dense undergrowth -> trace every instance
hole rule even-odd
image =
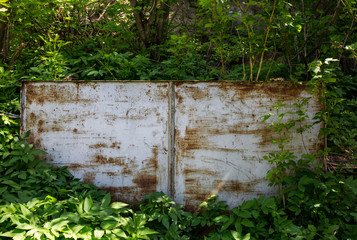
[[[300,1],[221,1],[211,0],[189,1],[168,0],[146,1],[108,1],[78,0],[66,1],[0,0],[0,105],[0,239],[245,239],[317,239],[357,239],[357,183],[353,169],[356,163],[357,142],[356,11],[356,0]],[[320,134],[327,139],[327,147],[319,153],[297,157],[282,147],[280,152],[272,153],[265,158],[272,163],[272,170],[267,173],[267,179],[280,188],[280,196],[254,199],[230,209],[215,196],[202,203],[194,213],[185,211],[162,193],[153,193],[134,206],[112,201],[110,195],[92,185],[84,184],[73,178],[66,168],[53,168],[36,157],[43,152],[26,143],[28,135],[19,136],[20,86],[22,80],[58,80],[222,80],[259,82],[278,79],[295,83],[304,82],[310,85],[310,89],[325,107],[316,117],[317,121],[325,122]],[[340,155],[346,159],[345,164],[333,172],[326,172],[321,165],[313,165],[320,156]],[[293,124],[280,121],[284,115],[276,114],[280,123],[275,125],[276,131],[287,131]],[[297,121],[303,121],[305,117],[302,105],[295,105],[299,108]]]
[[[284,177],[281,182],[283,198],[279,197],[262,198],[245,201],[243,204],[229,210],[226,204],[218,201],[217,196],[213,196],[201,204],[194,213],[185,211],[168,197],[161,193],[148,194],[143,201],[134,206],[118,202],[111,202],[111,195],[99,190],[94,185],[80,183],[64,168],[52,168],[48,164],[37,159],[37,155],[43,152],[25,144],[26,136],[15,138],[1,148],[0,183],[0,236],[16,239],[246,239],[357,239],[357,223],[357,180],[339,173],[324,172],[320,169],[311,170],[310,163],[316,159],[306,156],[288,168],[293,173]]]

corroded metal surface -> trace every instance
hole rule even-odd
[[[278,149],[270,141],[277,134],[261,120],[262,116],[272,111],[271,106],[280,101],[287,103],[285,110],[294,110],[291,105],[298,97],[310,97],[303,86],[291,86],[281,83],[252,84],[232,82],[98,82],[24,82],[22,89],[22,131],[32,130],[31,141],[36,146],[48,152],[47,160],[58,166],[67,165],[76,178],[80,178],[83,182],[92,183],[114,194],[116,200],[131,202],[140,201],[146,193],[163,191],[188,208],[193,208],[212,194],[217,194],[231,206],[258,196],[273,194],[273,190],[269,188],[265,179],[266,172],[270,166],[262,157]],[[317,137],[320,125],[316,125],[302,136],[292,131],[291,141],[286,147],[297,153],[315,152],[322,147],[323,141]],[[312,99],[308,104],[308,114],[312,116],[322,107]]]
[[[286,84],[270,83],[260,84],[224,83],[177,83],[176,89],[175,138],[175,155],[176,161],[175,187],[174,194],[176,201],[185,205],[189,208],[196,206],[213,194],[218,194],[219,199],[227,201],[230,206],[235,206],[245,200],[264,195],[270,195],[275,192],[268,185],[265,179],[266,173],[270,166],[263,156],[278,150],[277,146],[271,143],[271,138],[279,138],[272,128],[266,128],[270,124],[262,122],[262,117],[270,112],[275,113],[271,107],[281,101],[288,105],[281,112],[289,110],[294,111],[293,103],[299,98],[310,97],[309,93],[305,91],[303,86],[290,86]],[[297,154],[309,152],[313,153],[320,149],[323,143],[322,139],[318,139],[319,125],[316,125],[302,136],[293,129],[289,137],[292,141],[285,146]],[[315,113],[321,109],[320,104],[311,99],[307,106],[309,116],[313,117]]]
[[[32,130],[31,141],[38,147],[48,152],[48,159],[56,166],[67,166],[74,176],[87,183],[92,183],[114,194],[115,199],[128,202],[133,202],[141,200],[145,194],[157,191],[167,192],[168,188],[168,89],[168,83],[152,83],[86,82],[25,82],[22,91],[22,125],[23,131]]]

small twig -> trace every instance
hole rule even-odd
[[[172,16],[170,22],[170,24],[172,24],[174,20],[176,17],[176,16],[181,8],[181,6],[183,10],[183,7],[182,0],[179,4],[178,2],[178,6],[174,12],[171,16]]]
[[[326,173],[328,170],[327,157],[325,154],[323,158],[324,162],[324,167]]]
[[[21,116],[17,115],[5,112],[1,111],[2,113],[1,112],[0,116],[5,116],[10,118],[19,119],[20,117]]]
[[[259,65],[258,72],[255,81],[258,82],[259,77],[262,66],[264,55],[265,50],[271,27],[272,21],[273,21],[274,13],[276,9],[277,1],[275,0],[274,3],[272,12],[269,19],[269,25],[266,30],[265,41],[264,39],[263,49],[262,51],[260,60]]]
[[[268,80],[272,66],[274,61],[275,61],[276,53],[277,49],[276,48],[276,42],[274,38],[274,54],[270,65],[268,71],[266,75],[266,77],[265,81],[269,81]]]
[[[348,32],[345,36],[345,38],[342,46],[340,47],[343,49],[344,48],[349,37],[353,31],[352,28],[353,30],[354,21],[355,23],[355,19],[354,17],[352,21]],[[341,51],[340,55],[338,59],[340,61],[342,57],[343,51]]]
[[[115,1],[113,2],[108,2],[108,3],[105,7],[103,11],[100,16],[96,19],[92,20],[90,19],[92,23],[101,21],[105,14],[108,8],[114,4],[111,3],[115,3]]]

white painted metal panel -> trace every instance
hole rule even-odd
[[[263,156],[279,149],[269,141],[277,135],[272,129],[267,128],[268,124],[261,121],[262,116],[272,111],[271,106],[281,101],[288,104],[282,111],[294,110],[292,103],[299,98],[311,97],[304,86],[279,83],[252,84],[237,82],[108,82],[102,81],[80,82],[24,82],[22,90],[22,131],[32,130],[31,141],[36,146],[48,152],[47,159],[57,166],[69,166],[70,171],[84,182],[92,183],[114,194],[114,199],[129,202],[136,202],[141,200],[145,194],[157,191],[163,191],[188,208],[193,208],[213,194],[217,194],[231,206],[235,206],[245,200],[264,195],[270,195],[274,193],[265,180],[266,173],[270,166]],[[301,136],[293,131],[289,137],[293,140],[286,146],[297,154],[315,152],[323,146],[323,140],[317,137],[321,125],[317,125]],[[310,119],[322,107],[315,101],[310,99],[307,108]]]
[[[56,166],[68,166],[73,175],[87,183],[92,183],[114,194],[116,200],[131,202],[140,201],[146,193],[158,191],[168,191],[168,92],[168,83],[104,82],[24,82],[22,101],[23,99],[22,125],[23,131],[32,130],[31,140],[36,146],[48,152],[48,159]]]
[[[271,139],[280,137],[269,127],[267,122],[262,122],[262,117],[272,111],[271,106],[281,101],[287,104],[280,112],[296,110],[293,104],[299,98],[312,97],[303,86],[293,86],[285,84],[267,83],[262,84],[222,83],[215,83],[178,83],[175,92],[175,153],[176,165],[174,185],[175,200],[189,208],[196,206],[213,194],[218,194],[220,200],[224,200],[231,206],[236,206],[246,200],[265,195],[270,195],[274,193],[273,189],[269,187],[265,178],[270,166],[263,156],[279,150],[277,146],[271,143]],[[323,141],[317,137],[321,125],[316,125],[302,136],[293,128],[289,137],[292,141],[285,146],[297,154],[308,153],[314,153],[321,148]],[[312,99],[307,106],[310,124],[313,116],[322,106]]]

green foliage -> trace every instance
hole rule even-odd
[[[191,231],[192,229],[191,224],[192,218],[192,214],[183,210],[182,211],[182,206],[178,205],[168,197],[165,194],[157,192],[146,196],[139,206],[140,212],[148,216],[148,220],[147,225],[150,228],[155,230],[158,234],[154,235],[151,239],[191,239]]]
[[[61,79],[96,65],[92,76],[74,74],[84,80],[109,75],[113,79],[153,79],[181,79],[220,79],[267,80],[271,76],[302,80],[307,77],[308,63],[318,59],[333,57],[339,59],[354,57],[354,47],[356,40],[355,27],[355,0],[333,1],[318,2],[309,0],[297,1],[225,1],[209,0],[191,1],[186,5],[176,0],[164,1],[103,1],[81,0],[65,1],[43,0],[39,1],[27,0],[14,0],[5,5],[11,13],[7,18],[11,27],[10,56],[8,62],[12,61],[24,66],[21,75],[36,78],[39,74],[42,79]],[[140,56],[145,58],[145,67],[149,61],[149,71],[139,78],[136,74],[124,74],[122,78],[110,73],[117,63],[117,59],[103,59],[105,55],[115,53],[119,54],[131,54],[130,59]],[[101,54],[92,65],[76,63],[77,70],[69,63],[78,60],[78,54],[82,54],[85,59]],[[53,47],[59,47],[59,43],[66,44],[57,54]],[[140,71],[143,66],[135,64],[133,71]],[[27,45],[23,50],[19,47],[22,43]],[[50,69],[55,65],[58,69]]]
[[[40,36],[41,39],[45,44],[41,50],[45,53],[36,61],[37,67],[30,67],[30,72],[31,76],[28,76],[29,80],[60,80],[66,77],[66,73],[67,73],[69,69],[65,60],[61,52],[61,48],[70,43],[71,42],[64,42],[59,39],[59,35],[55,35],[53,38],[49,37],[48,41],[44,37]]]
[[[285,208],[285,213],[292,219],[294,224],[301,226],[302,232],[306,239],[354,239],[357,235],[356,229],[357,223],[355,216],[357,211],[357,204],[355,200],[357,195],[357,181],[351,177],[346,179],[342,174],[329,172],[325,173],[318,168],[313,170],[307,165],[302,162],[305,160],[300,160],[298,164],[292,168],[294,174],[284,178],[282,185],[285,186],[284,193],[286,195]]]
[[[25,239],[245,239],[352,239],[356,236],[357,212],[357,181],[351,177],[347,178],[340,174],[326,173],[319,170],[314,171],[308,166],[312,159],[302,159],[287,168],[292,173],[284,176],[281,182],[285,198],[273,197],[249,200],[230,210],[224,202],[217,202],[217,196],[213,196],[199,205],[199,209],[193,214],[184,210],[163,193],[148,194],[135,210],[124,203],[112,202],[110,195],[98,190],[95,186],[81,183],[77,180],[64,168],[52,168],[37,157],[44,152],[34,149],[24,142],[29,136],[25,135],[20,139],[13,139],[8,145],[1,148],[0,176],[0,234],[2,238]]]
[[[0,0],[1,36],[8,37],[10,54],[0,65],[0,234],[2,239],[248,239],[357,239],[356,180],[352,177],[347,178],[341,173],[324,173],[313,155],[296,156],[286,147],[288,132],[294,129],[301,134],[310,126],[305,124],[307,98],[296,102],[296,112],[283,112],[284,102],[273,106],[274,112],[264,117],[271,125],[276,135],[272,141],[281,150],[264,157],[274,166],[266,175],[271,184],[280,188],[281,197],[260,198],[247,201],[230,210],[225,203],[217,201],[216,195],[201,204],[195,213],[187,212],[162,193],[149,194],[137,207],[129,207],[126,203],[112,202],[110,195],[98,190],[95,186],[81,183],[70,174],[66,168],[54,168],[40,160],[43,152],[26,143],[29,135],[19,136],[19,116],[20,112],[19,93],[21,79],[42,80],[208,80],[214,79],[267,81],[271,77],[282,77],[297,82],[308,81],[311,89],[326,107],[318,114],[316,120],[326,122],[321,134],[327,137],[329,147],[326,151],[341,152],[355,160],[357,151],[356,80],[356,0],[332,1],[222,1],[210,0],[188,1],[189,9],[179,1],[109,1],[77,0],[65,1],[43,0]],[[2,36],[6,20],[11,33]]]
[[[4,66],[0,66],[0,144],[7,145],[17,134],[19,125],[18,116],[20,109],[19,96],[18,91],[19,93],[19,86],[18,88],[19,83],[16,78],[17,77],[14,71],[7,71]]]
[[[276,153],[271,153],[264,158],[274,166],[267,174],[267,179],[270,180],[272,185],[278,186],[283,197],[283,201],[284,213],[291,221],[293,231],[296,236],[294,239],[352,239],[356,237],[356,230],[357,223],[354,216],[357,210],[357,205],[354,200],[357,195],[357,181],[352,177],[346,178],[342,173],[336,172],[324,172],[313,154],[304,154],[299,158],[289,151],[284,149],[284,143],[289,141],[281,133],[280,138],[273,141],[279,144],[280,152]],[[301,133],[311,125],[303,125],[308,116],[303,108],[307,104],[308,98],[303,101],[294,105],[299,109],[295,112],[287,112],[281,113],[281,109],[285,104],[279,103],[272,108],[276,109],[276,114],[271,113],[263,117],[264,122],[272,116],[277,117],[270,125],[278,133],[291,130],[298,121],[301,126],[296,130]],[[321,80],[314,82],[313,91],[325,101],[328,94],[325,87],[321,89],[317,84],[324,84],[335,81],[333,77],[333,73],[327,70],[320,75],[316,75],[321,72],[320,65],[317,65],[315,69],[315,77]],[[287,114],[297,114],[297,120],[282,121]],[[343,223],[340,219],[344,219]]]
[[[352,157],[357,151],[357,131],[354,124],[357,122],[356,107],[357,100],[356,96],[357,88],[355,78],[350,76],[343,76],[338,70],[338,66],[334,65],[335,59],[327,59],[323,62],[319,61],[314,62],[309,65],[310,70],[313,76],[309,83],[313,92],[318,96],[320,101],[325,105],[325,109],[317,114],[320,120],[325,122],[325,126],[320,133],[328,139],[333,151],[337,151],[341,150],[348,153],[349,157]]]
[[[306,124],[304,120],[308,119],[307,113],[306,115],[307,110],[303,108],[306,107],[308,102],[312,98],[308,98],[304,99],[299,99],[299,102],[294,103],[296,110],[295,112],[289,111],[285,112],[281,112],[286,104],[279,102],[271,108],[275,110],[275,113],[270,113],[262,117],[263,121],[271,120],[269,127],[274,129],[274,132],[278,133],[277,137],[272,139],[272,144],[278,144],[279,152],[275,153],[270,153],[263,158],[272,164],[272,168],[267,172],[267,180],[269,180],[271,185],[281,186],[285,177],[291,175],[291,169],[296,166],[297,157],[290,150],[285,148],[285,144],[291,141],[289,137],[292,130],[294,128],[296,132],[301,134],[313,125]],[[310,154],[304,154],[299,162],[300,165],[308,165],[316,161],[315,156]],[[275,118],[272,121],[271,118]]]

